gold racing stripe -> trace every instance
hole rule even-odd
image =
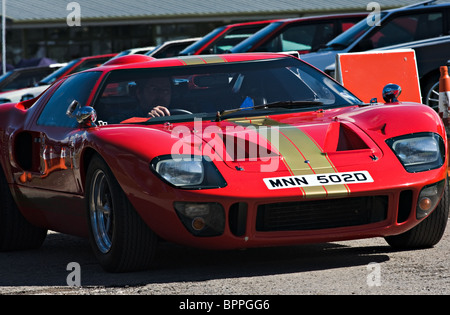
[[[255,117],[251,119],[244,118],[234,119],[229,119],[229,121],[240,125],[265,126],[270,127],[275,126],[279,128],[278,141],[271,139],[272,132],[267,132],[267,141],[276,148],[283,158],[284,162],[292,176],[296,176],[316,174],[336,173],[337,171],[325,152],[320,147],[310,136],[298,128],[290,125],[281,123],[267,117]],[[306,186],[300,188],[305,198],[335,197],[346,196],[351,192],[347,185],[340,185],[316,186],[310,187]]]
[[[217,63],[223,63],[228,62],[225,59],[219,56],[215,55],[205,55],[207,56],[202,56],[201,59],[203,59],[206,63],[210,64]]]
[[[205,61],[198,57],[186,57],[184,58],[178,58],[186,65],[194,65],[205,64]]]
[[[186,65],[195,65],[206,64],[223,63],[227,61],[219,56],[211,55],[209,56],[201,56],[203,57],[193,56],[181,57],[178,59]]]

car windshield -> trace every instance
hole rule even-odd
[[[370,29],[375,26],[370,25],[373,23],[368,23],[367,19],[363,19],[363,20],[356,24],[348,30],[342,33],[326,44],[325,44],[323,48],[318,51],[335,50],[341,50],[346,48],[356,41],[364,34]],[[387,13],[382,11],[380,14],[380,21]]]
[[[148,123],[155,123],[165,121],[191,120],[197,117],[214,119],[221,113],[236,115],[256,115],[263,110],[265,116],[271,112],[308,110],[361,104],[360,100],[330,78],[314,68],[297,59],[286,56],[287,57],[254,61],[230,62],[163,68],[129,69],[112,70],[106,78],[93,106],[97,112],[98,120],[108,124],[121,123],[132,117],[141,117],[148,121],[147,114],[156,106],[165,106],[170,110],[171,116],[150,118]]]

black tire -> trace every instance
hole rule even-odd
[[[86,191],[87,213],[90,236],[90,244],[101,266],[108,272],[129,272],[149,269],[153,261],[157,244],[157,237],[144,222],[133,207],[105,162],[98,156],[94,156],[89,165],[86,180]],[[105,234],[99,233],[101,229]]]
[[[423,101],[422,99],[423,104],[427,105],[434,109],[437,113],[439,110],[439,75],[435,75],[437,76],[432,76],[424,85],[422,89]]]
[[[441,239],[446,228],[449,214],[449,200],[448,181],[447,181],[441,201],[431,215],[430,215],[414,228],[402,234],[394,236],[390,236],[385,238],[388,244],[395,249],[409,249],[430,248],[437,244]]]
[[[47,234],[47,230],[42,228],[37,227],[28,222],[18,209],[13,198],[7,182],[2,172],[0,172],[0,251],[10,251],[36,249],[42,246]]]

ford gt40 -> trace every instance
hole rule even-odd
[[[138,55],[117,58],[101,66],[63,78],[55,83],[37,99],[0,105],[0,251],[7,251],[40,247],[49,230],[89,238],[94,253],[103,268],[111,273],[148,269],[154,260],[160,240],[209,249],[233,249],[383,237],[392,247],[410,249],[434,246],[442,237],[448,218],[448,173],[447,138],[443,122],[434,110],[425,105],[399,101],[399,86],[387,86],[384,103],[365,104],[331,78],[304,62],[288,55],[266,53],[195,56],[160,59]]]

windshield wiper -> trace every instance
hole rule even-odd
[[[273,108],[287,108],[289,109],[303,107],[318,106],[322,106],[324,102],[316,101],[279,101],[270,103],[263,104],[251,107],[238,108],[227,110],[218,111],[216,115],[216,122],[219,122],[225,116],[244,110],[253,110]]]

